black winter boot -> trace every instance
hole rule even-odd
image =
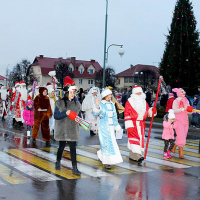
[[[50,141],[46,141],[46,147],[50,147],[51,146],[51,142]]]
[[[55,168],[56,170],[60,170],[61,169],[60,165],[60,161],[57,161],[55,164]]]
[[[73,165],[73,169],[72,170],[73,174],[77,175],[81,175],[81,172],[77,169],[77,165]]]

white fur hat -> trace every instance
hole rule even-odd
[[[169,113],[168,116],[169,119],[175,119],[174,109],[173,111],[173,109],[169,109],[168,112]]]
[[[48,92],[50,95],[52,91],[53,93],[54,89],[51,87],[48,88]]]
[[[141,93],[139,92],[143,93],[143,91],[141,87],[137,85],[135,85],[132,90],[133,95],[134,94],[137,93]]]
[[[105,88],[105,90],[104,88],[101,94],[102,98],[106,97],[107,95],[112,94],[112,91],[109,89]]]

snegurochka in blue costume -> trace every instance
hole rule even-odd
[[[115,107],[111,100],[112,96],[112,91],[108,89],[104,89],[101,94],[102,98],[102,99],[101,103],[96,97],[95,102],[96,100],[96,105],[94,106],[93,111],[94,116],[100,116],[99,131],[99,137],[101,149],[97,152],[97,155],[100,161],[104,164],[107,169],[111,168],[110,164],[111,165],[123,162],[115,136],[115,130],[120,132],[121,128],[121,127],[118,122]]]

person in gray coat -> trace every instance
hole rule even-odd
[[[80,137],[79,126],[79,124],[75,121],[71,120],[68,116],[71,110],[78,114],[81,109],[81,104],[77,101],[75,99],[75,95],[74,93],[76,89],[76,86],[65,86],[63,90],[65,93],[63,99],[59,100],[55,103],[55,110],[54,114],[55,122],[55,130],[54,137],[56,141],[59,141],[59,147],[57,153],[57,161],[55,165],[56,170],[60,170],[60,163],[62,156],[66,143],[66,142],[69,144],[72,163],[72,170],[73,174],[78,175],[82,174],[81,173],[77,168],[76,151],[76,144]]]

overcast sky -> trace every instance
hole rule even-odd
[[[94,59],[99,62],[102,67],[103,65],[104,35],[105,25],[106,0],[5,0],[0,0],[0,75],[5,75],[5,67],[12,69],[15,64],[23,59],[28,59],[32,63],[35,57],[41,54],[47,57],[75,57],[80,60],[87,60]],[[107,47],[111,44],[124,44],[125,55],[121,58],[118,53],[118,47],[111,47],[109,50],[109,56],[107,65],[112,66],[118,73],[130,67],[130,64],[145,64],[158,66],[164,51],[164,44],[166,40],[165,34],[167,34],[171,24],[173,12],[176,0],[109,0],[108,15],[108,26]],[[200,29],[200,0],[193,0],[194,11],[197,21],[197,29]]]

